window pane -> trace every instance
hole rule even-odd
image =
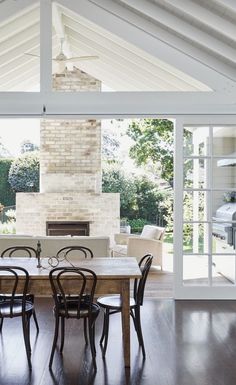
[[[208,224],[198,223],[184,223],[183,228],[183,252],[186,253],[208,253],[208,241],[209,233]]]
[[[184,194],[183,205],[184,221],[206,221],[207,219],[207,208],[209,201],[207,197],[209,194],[209,192],[189,191],[185,191]]]
[[[184,285],[207,285],[209,284],[208,275],[208,256],[197,255],[184,255],[183,260],[183,281]]]
[[[236,127],[226,126],[224,127],[214,127],[213,130],[213,155],[216,156],[221,156],[225,155],[225,156],[229,157],[233,154],[234,154],[233,158],[235,158],[236,154],[235,155],[236,149]]]
[[[190,158],[185,160],[184,165],[184,188],[207,188],[209,183],[208,172],[207,173],[208,160],[200,158],[198,159],[192,159]]]
[[[213,159],[212,170],[213,184],[213,188],[217,189],[218,188],[227,190],[232,189],[236,190],[236,167],[233,167],[235,161],[235,166],[236,164],[236,157],[234,158],[225,158]]]
[[[235,257],[234,255],[230,256],[231,255],[213,255],[212,277],[212,281],[213,285],[217,286],[224,285],[231,285],[235,283]]]
[[[185,127],[184,132],[184,155],[187,156],[205,156],[209,155],[209,127]]]

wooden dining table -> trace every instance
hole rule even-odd
[[[130,298],[130,281],[141,277],[141,273],[136,259],[131,257],[127,258],[107,258],[79,259],[78,261],[73,260],[73,266],[87,268],[92,270],[96,273],[97,277],[96,295],[107,294],[120,294],[122,303],[122,327],[123,347],[124,361],[125,367],[130,367],[130,310],[129,306]],[[47,296],[52,294],[49,278],[49,272],[52,267],[47,262],[46,258],[42,260],[43,268],[37,268],[37,260],[34,258],[18,258],[3,258],[0,262],[0,266],[20,266],[25,268],[29,273],[30,278],[29,287],[29,292],[37,296]],[[10,290],[10,286],[9,277],[5,276],[1,271],[0,282],[0,292],[5,293]],[[65,261],[59,264],[60,267],[72,265]]]

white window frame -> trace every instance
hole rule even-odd
[[[183,224],[183,193],[184,189],[183,182],[183,163],[184,159],[183,148],[183,130],[185,126],[198,125],[214,126],[221,125],[236,125],[236,115],[232,116],[204,116],[198,116],[188,117],[184,116],[176,119],[175,130],[175,168],[174,191],[174,270],[174,299],[236,299],[236,284],[224,286],[191,286],[183,284],[183,236],[182,232]],[[212,260],[209,250],[209,262]],[[208,274],[210,273],[211,264],[209,263],[209,269]]]

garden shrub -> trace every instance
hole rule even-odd
[[[8,176],[11,165],[13,161],[13,159],[2,158],[1,160],[0,158],[0,202],[5,206],[11,206],[15,205],[15,193],[12,188],[8,180]]]
[[[39,155],[37,151],[34,152],[27,152],[16,159],[12,163],[10,168],[8,180],[12,188],[15,192],[39,192],[39,169],[40,165],[39,160]]]

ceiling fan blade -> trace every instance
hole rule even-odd
[[[36,54],[33,54],[25,52],[24,55],[35,57],[39,58],[40,56]]]
[[[76,57],[66,58],[68,59],[64,61],[68,62],[80,61],[85,60],[92,60],[99,59],[99,56],[78,56],[80,57]]]

